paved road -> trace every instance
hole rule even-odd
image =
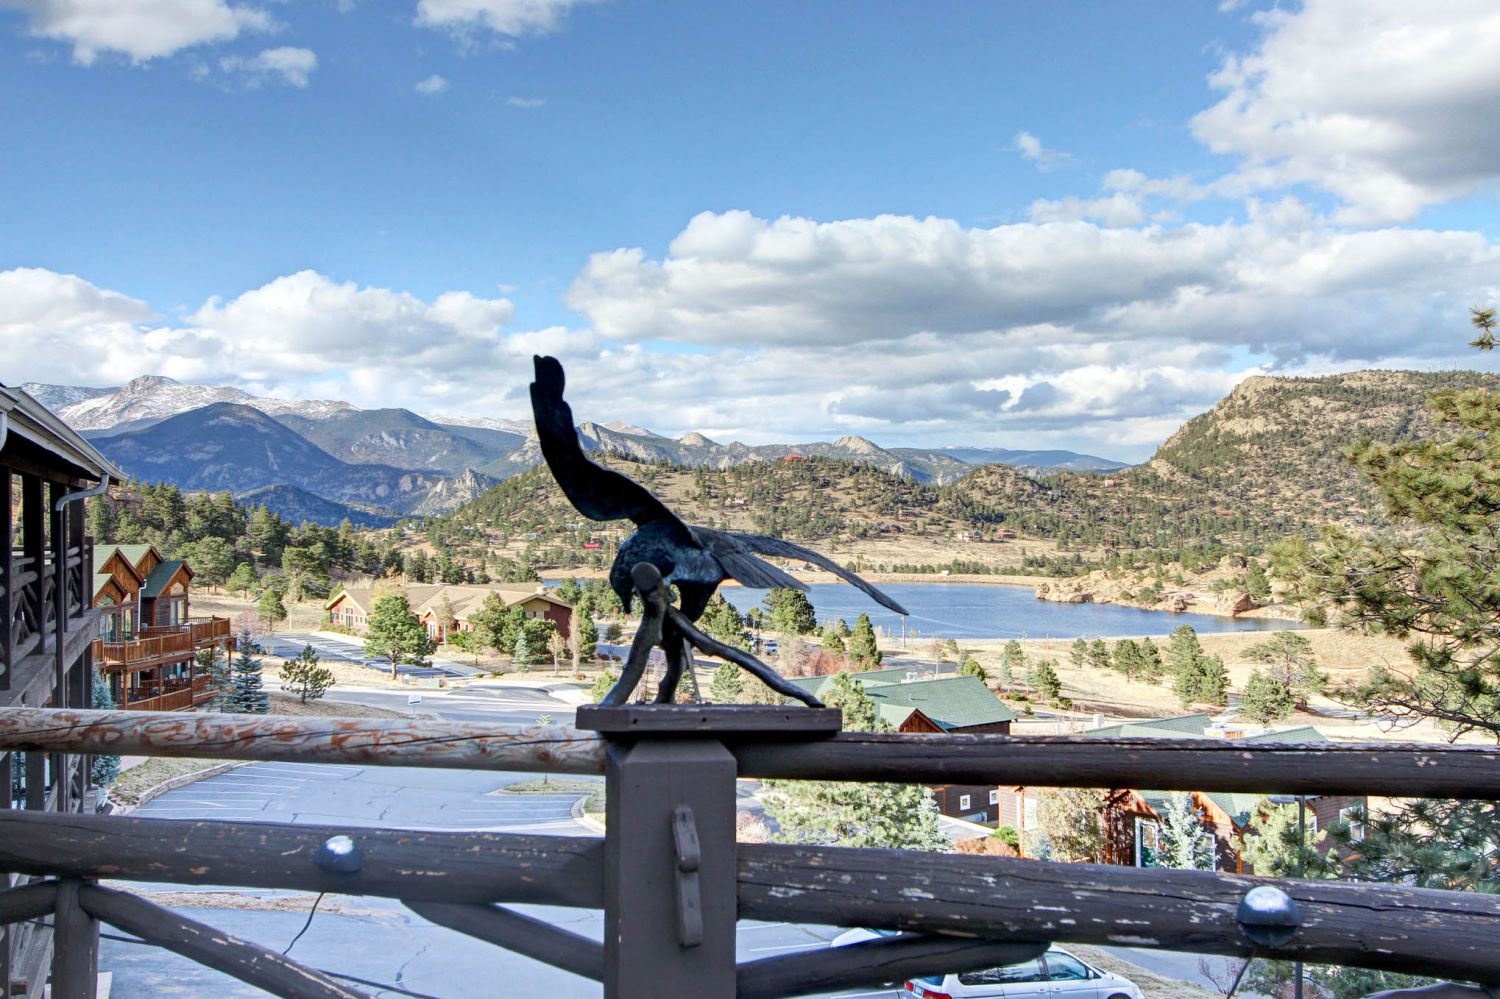
[[[268,655],[286,658],[296,656],[308,645],[312,645],[321,658],[361,664],[365,656],[363,643],[359,639],[326,632],[286,632],[272,634],[262,637],[258,642]],[[458,677],[483,675],[484,671],[451,659],[432,657],[433,666]]]

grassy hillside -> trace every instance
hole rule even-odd
[[[1034,569],[1063,549],[1074,564],[1132,552],[1175,552],[1187,547],[1224,545],[1251,551],[1287,534],[1311,532],[1330,520],[1357,525],[1379,522],[1383,516],[1373,494],[1343,457],[1350,446],[1365,437],[1388,441],[1429,436],[1434,430],[1425,402],[1434,390],[1497,384],[1497,378],[1472,372],[1442,373],[1368,371],[1317,378],[1250,378],[1210,411],[1186,423],[1145,465],[1104,476],[1064,473],[1037,480],[1010,466],[988,465],[945,487],[918,483],[869,466],[825,458],[750,464],[727,469],[692,469],[603,458],[645,485],[691,522],[818,543],[828,551],[855,552],[863,562],[945,562],[962,559]],[[543,469],[534,469],[501,484],[453,514],[451,525],[488,531],[497,544],[528,535],[533,545],[568,531],[617,537],[622,532],[582,522]]]

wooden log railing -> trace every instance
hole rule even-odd
[[[1176,740],[846,733],[815,741],[747,740],[725,734],[741,777],[1071,787],[1143,787],[1164,790],[1274,792],[1500,800],[1500,747],[1420,744],[1256,744],[1214,739]],[[280,761],[596,774],[604,772],[603,738],[569,725],[502,726],[457,722],[202,714],[153,716],[136,712],[13,708],[0,710],[0,752],[11,749]]]
[[[1210,740],[1114,740],[989,736],[813,734],[767,708],[742,709],[774,724],[740,724],[732,708],[580,709],[579,719],[605,736],[564,725],[500,726],[452,722],[0,708],[0,751],[141,754],[348,764],[607,774],[612,842],[553,837],[0,813],[0,870],[83,881],[77,902],[93,917],[145,912],[92,892],[93,878],[375,894],[402,900],[439,923],[586,974],[603,967],[606,995],[621,995],[620,962],[637,961],[630,946],[586,943],[496,904],[534,902],[570,906],[618,906],[626,884],[665,895],[631,911],[661,915],[624,926],[638,943],[642,925],[691,944],[719,924],[686,916],[700,905],[683,880],[621,879],[621,872],[667,861],[728,889],[737,917],[868,926],[904,932],[861,951],[784,956],[746,964],[704,986],[703,994],[791,995],[811,981],[830,989],[914,974],[978,967],[1060,940],[1347,965],[1500,983],[1500,896],[1401,887],[866,849],[739,844],[721,830],[722,782],[739,775],[793,778],[1388,795],[1500,800],[1500,751],[1488,747],[1248,744]],[[1285,940],[1256,942],[1239,922],[1239,906],[1251,888],[1266,885],[1285,891],[1302,913]],[[320,867],[317,855],[337,836],[361,859],[347,872]],[[290,995],[327,995],[327,984],[297,986],[302,971],[277,965],[277,986]],[[248,954],[230,947],[234,973],[268,988]],[[178,926],[167,945],[196,957],[188,928]],[[671,774],[672,791],[639,775]],[[697,804],[673,806],[682,793]]]

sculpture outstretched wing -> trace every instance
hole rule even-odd
[[[658,520],[666,520],[681,525],[681,521],[645,488],[624,475],[596,464],[586,456],[578,440],[571,409],[563,397],[565,379],[562,366],[554,357],[534,356],[535,379],[530,388],[534,417],[542,453],[557,482],[573,506],[586,517],[598,521],[627,518],[639,525]]]
[[[758,589],[784,588],[806,590],[807,585],[776,566],[757,557],[751,548],[741,542],[742,535],[693,525],[689,529],[695,541],[715,559],[727,575],[748,587]]]
[[[817,552],[778,538],[768,536],[733,532],[709,532],[695,526],[694,531],[700,537],[706,533],[716,534],[716,543],[723,544],[726,540],[743,553],[742,557],[754,558],[750,553],[796,558],[818,565],[856,587],[883,606],[905,617],[908,613],[899,603],[857,575]],[[805,589],[805,585],[758,558],[753,561],[792,581],[770,584]],[[736,573],[735,577],[747,585],[757,586],[762,584],[752,584]],[[724,564],[724,558],[715,546],[714,553]]]

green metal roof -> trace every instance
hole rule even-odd
[[[898,705],[917,709],[945,730],[1012,721],[1016,716],[978,677],[964,676],[925,681],[879,685],[865,689],[865,693],[881,705]]]
[[[1177,739],[1204,735],[1213,722],[1208,714],[1196,713],[1187,715],[1161,719],[1152,719],[1103,727],[1083,732],[1084,736],[1106,738],[1152,738]]]
[[[1325,742],[1330,741],[1320,731],[1310,725],[1281,731],[1271,731],[1253,736],[1244,737],[1243,741],[1290,743],[1317,742]]]
[[[100,592],[108,583],[113,577],[111,573],[95,573],[93,579],[94,584],[92,594],[93,598],[97,598]]]
[[[909,716],[912,709],[919,710],[944,730],[1013,721],[1015,714],[978,678],[970,676],[903,682],[907,671],[903,669],[844,674],[860,684],[876,705],[881,717],[897,726]],[[821,698],[835,678],[830,676],[794,679],[790,682]],[[900,680],[890,679],[899,674]]]
[[[142,596],[146,598],[154,598],[159,596],[180,567],[186,564],[183,560],[167,560],[159,564],[146,580],[141,592]]]
[[[121,553],[129,564],[134,568],[153,547],[149,544],[109,544],[95,546],[95,566],[102,566],[117,551]]]

